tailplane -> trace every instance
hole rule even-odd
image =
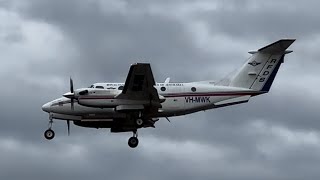
[[[248,52],[252,55],[248,60],[239,70],[234,77],[230,79],[230,83],[229,86],[236,87],[241,87],[263,92],[268,92],[272,84],[280,66],[284,61],[284,55],[293,52],[286,49],[296,40],[294,39],[282,39],[262,48],[261,47],[258,51]]]

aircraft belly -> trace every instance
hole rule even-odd
[[[73,123],[78,126],[90,128],[112,128],[114,126],[114,122],[112,121],[74,121]]]

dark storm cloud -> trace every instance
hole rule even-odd
[[[161,16],[146,12],[140,7],[135,14],[135,8],[129,3],[127,5],[128,12],[115,12],[109,13],[100,8],[98,2],[76,3],[69,1],[71,8],[66,4],[62,3],[52,2],[46,3],[41,1],[28,9],[27,14],[33,18],[55,25],[64,32],[66,37],[70,39],[78,49],[78,59],[73,60],[71,66],[76,64],[79,72],[91,73],[91,77],[98,76],[98,80],[103,81],[116,78],[123,81],[127,73],[121,74],[122,79],[114,75],[114,70],[122,72],[127,72],[129,65],[138,61],[149,62],[159,68],[154,68],[155,74],[162,76],[161,80],[165,78],[162,73],[168,66],[173,67],[179,72],[183,71],[182,65],[194,65],[200,67],[194,63],[194,60],[205,62],[211,59],[205,56],[194,48],[190,42],[190,38],[186,32],[183,25],[178,20],[169,18],[165,16]],[[80,78],[86,78],[87,74],[79,73]],[[184,80],[182,75],[179,80]],[[177,59],[182,61],[173,61]],[[170,40],[175,39],[175,41]]]
[[[131,178],[150,179],[198,179],[269,179],[318,179],[318,175],[320,140],[317,106],[319,99],[314,89],[318,87],[318,65],[317,36],[319,28],[316,22],[317,2],[268,1],[259,3],[255,1],[103,1],[39,1],[25,3],[4,1],[0,3],[5,27],[17,27],[14,32],[7,28],[0,35],[2,53],[10,62],[3,61],[0,80],[4,85],[1,90],[2,98],[0,105],[1,122],[0,143],[0,178],[5,179],[21,179],[21,177],[63,179],[69,178],[86,179],[100,179],[104,178],[123,179]],[[58,137],[50,142],[43,140],[42,133],[47,127],[48,116],[40,110],[42,104],[59,96],[68,90],[68,75],[74,76],[76,87],[81,87],[97,81],[124,81],[130,64],[141,60],[151,62],[156,80],[163,81],[167,74],[177,81],[190,81],[221,77],[241,65],[248,56],[247,51],[256,49],[282,37],[299,38],[292,48],[295,52],[288,56],[277,77],[269,94],[253,98],[246,104],[193,114],[188,116],[173,118],[171,123],[161,119],[156,129],[143,129],[138,133],[141,143],[137,149],[128,149],[126,142],[131,133],[111,134],[106,130],[100,130],[71,127],[71,137],[67,136],[65,122],[57,121],[53,124]],[[7,25],[6,18],[11,21],[12,25]]]

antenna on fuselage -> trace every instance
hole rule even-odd
[[[168,117],[164,117],[166,118],[168,122],[171,122]]]
[[[67,125],[68,137],[70,134],[70,120],[67,120]]]
[[[170,82],[170,77],[166,78],[166,80],[164,82],[164,84],[166,84]]]

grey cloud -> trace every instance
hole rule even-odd
[[[308,1],[308,6],[304,5],[305,2],[293,1],[266,1],[258,4],[256,1],[248,1],[240,2],[230,1],[222,3],[222,8],[215,11],[201,13],[198,19],[201,20],[205,19],[213,34],[218,33],[224,34],[233,38],[245,40],[252,39],[252,40],[263,39],[273,40],[281,38],[286,38],[309,39],[318,34],[320,27],[317,22],[318,16],[317,1]],[[231,6],[232,8],[227,8]]]
[[[151,62],[154,66],[159,68],[154,68],[155,73],[160,80],[165,78],[162,72],[169,66],[175,67],[178,72],[183,71],[185,65],[193,66],[201,68],[197,62],[204,62],[212,61],[210,57],[204,56],[202,52],[194,49],[186,32],[183,25],[178,21],[174,19],[169,19],[168,17],[145,13],[138,14],[130,13],[123,15],[120,11],[119,13],[105,14],[93,3],[84,8],[80,5],[74,4],[72,9],[66,8],[65,4],[54,2],[50,2],[50,11],[46,10],[47,3],[36,4],[35,7],[31,7],[27,12],[29,16],[52,23],[61,29],[65,34],[77,47],[80,58],[72,61],[71,67],[76,64],[79,71],[86,72],[90,72],[91,76],[96,77],[101,81],[108,79],[121,78],[113,76],[115,68],[122,72],[126,72],[130,64],[139,61]],[[186,80],[182,77],[177,78],[178,81]],[[82,74],[78,73],[81,78],[85,78]],[[121,80],[125,78],[126,74],[123,74]],[[171,39],[176,39],[176,41],[171,41]]]
[[[34,61],[41,57],[36,54],[26,58],[18,56],[26,65],[20,68],[11,65],[9,73],[0,77],[2,83],[0,109],[1,118],[0,135],[0,178],[18,179],[22,177],[54,179],[60,178],[95,179],[109,178],[120,179],[134,178],[147,179],[193,179],[197,178],[206,179],[299,179],[316,179],[320,176],[316,167],[319,165],[319,128],[317,106],[319,99],[313,96],[311,87],[302,83],[313,83],[310,79],[300,82],[294,82],[305,77],[319,77],[317,69],[319,56],[312,40],[317,35],[316,14],[317,1],[306,3],[283,1],[278,1],[255,3],[251,1],[215,1],[218,5],[215,11],[201,9],[187,13],[183,18],[173,17],[172,11],[190,3],[185,1],[110,1],[110,7],[103,9],[97,1],[80,2],[76,1],[33,1],[20,5],[18,0],[11,3],[6,2],[0,7],[20,15],[23,21],[41,23],[58,32],[61,36],[61,50],[49,60]],[[74,77],[76,87],[86,86],[93,82],[106,81],[124,81],[130,64],[139,60],[150,62],[157,80],[162,82],[168,74],[175,81],[191,81],[221,77],[240,65],[248,55],[241,51],[254,50],[281,37],[299,38],[292,47],[294,51],[282,67],[270,93],[266,95],[255,97],[246,104],[203,112],[187,116],[172,118],[172,124],[162,118],[155,129],[144,129],[139,132],[141,144],[136,150],[129,149],[126,144],[130,133],[112,134],[107,130],[88,129],[72,126],[70,138],[66,132],[66,122],[57,121],[53,124],[58,138],[50,142],[45,141],[42,136],[43,131],[47,128],[48,116],[40,110],[42,104],[59,96],[68,90],[68,79],[70,74]],[[209,31],[208,42],[213,36],[224,37],[215,41],[214,53],[209,53],[196,45],[196,40],[189,28],[195,22],[205,22]],[[153,7],[159,7],[156,13],[150,9]],[[224,45],[226,38],[231,45]],[[170,6],[170,12],[164,8]],[[20,76],[14,75],[19,70]],[[6,40],[0,39],[4,45]],[[47,48],[53,48],[49,43]],[[289,139],[292,135],[295,140]],[[123,3],[115,5],[111,3]]]

